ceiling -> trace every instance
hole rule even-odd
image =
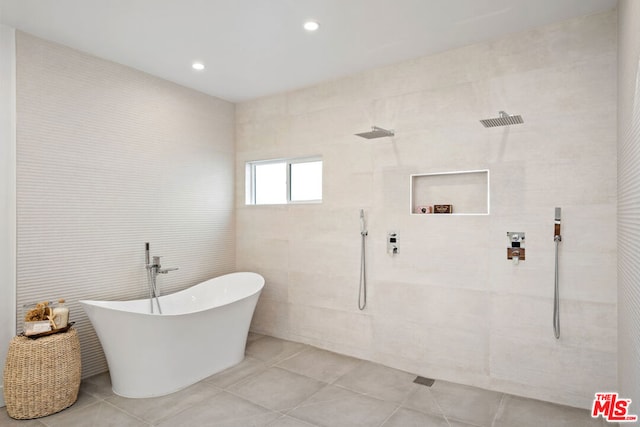
[[[226,100],[237,102],[306,86],[369,69],[457,47],[494,39],[551,23],[610,9],[616,6],[616,0],[57,0],[0,0],[0,23],[137,69]],[[306,32],[301,26],[307,18],[320,22],[320,29],[314,33]],[[190,68],[193,61],[201,61],[207,67],[203,72]]]

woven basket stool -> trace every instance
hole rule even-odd
[[[17,336],[12,339],[8,352],[4,372],[4,398],[8,415],[15,419],[28,419],[41,417],[58,412],[72,405],[77,399],[81,377],[80,344],[76,330],[72,328],[66,332],[33,339],[22,336]]]

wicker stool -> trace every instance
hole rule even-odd
[[[81,377],[80,344],[76,330],[72,328],[67,332],[54,334],[36,339],[32,339],[22,336],[16,336],[11,341],[4,370],[4,395],[7,413],[11,417],[15,419],[28,419],[41,417],[58,412],[72,405],[77,399]]]

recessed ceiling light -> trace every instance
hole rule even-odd
[[[199,71],[204,70],[205,67],[204,64],[203,64],[199,62],[195,62],[192,64],[192,68]]]
[[[309,20],[304,23],[303,26],[306,31],[313,32],[319,29],[319,23],[315,21]]]

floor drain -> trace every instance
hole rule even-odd
[[[426,378],[421,376],[417,376],[415,380],[412,382],[422,385],[426,385],[424,386],[430,387],[434,384],[435,380],[430,378]]]

